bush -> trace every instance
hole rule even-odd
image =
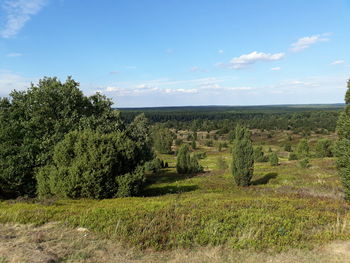
[[[206,152],[196,152],[195,154],[194,152],[194,156],[198,159],[205,159],[207,157]]]
[[[79,84],[70,77],[63,83],[56,78],[46,78],[39,80],[38,85],[32,85],[27,91],[12,91],[8,98],[0,98],[0,186],[15,195],[34,195],[36,191],[36,183],[35,174],[36,170],[52,162],[53,149],[56,144],[63,139],[66,133],[72,130],[89,128],[98,130],[102,132],[111,132],[124,129],[119,113],[111,108],[112,102],[105,97],[99,94],[87,97],[79,89]]]
[[[168,154],[172,152],[172,149],[171,149],[173,141],[173,136],[170,130],[166,128],[159,127],[155,127],[154,131],[153,132],[153,136],[154,146],[157,151],[164,154]]]
[[[274,152],[269,155],[269,159],[271,166],[278,166],[279,162],[279,160],[277,154]]]
[[[305,158],[299,161],[300,168],[301,167],[302,168],[306,168],[310,167],[309,160],[308,158]]]
[[[345,100],[346,106],[345,108],[339,117],[337,124],[337,131],[339,138],[336,144],[335,150],[335,154],[337,158],[337,166],[339,171],[339,175],[342,182],[344,188],[345,198],[350,202],[350,80],[348,80],[347,85],[347,91],[345,96]]]
[[[185,144],[180,147],[180,148],[177,155],[177,161],[176,168],[178,173],[181,174],[192,174],[197,173],[203,171],[203,167],[198,163],[198,159],[195,155],[191,157],[190,155],[188,146]]]
[[[232,170],[232,174],[234,178],[237,185],[240,186],[248,186],[250,183],[252,176],[253,176],[254,164],[253,148],[252,144],[250,131],[245,127],[238,125],[235,130],[235,138],[233,144],[233,155]]]
[[[288,152],[292,152],[292,146],[290,142],[287,142],[284,146],[284,150]]]
[[[317,142],[316,147],[316,156],[321,158],[326,157],[331,157],[333,156],[332,147],[332,142],[328,139],[321,139]]]
[[[95,198],[97,199],[115,197],[128,196],[137,194],[144,182],[143,170],[142,165],[145,163],[140,154],[141,148],[135,143],[123,132],[116,132],[108,134],[104,134],[89,130],[83,131],[73,131],[67,134],[64,139],[55,146],[53,157],[53,163],[43,167],[39,171],[37,176],[38,188],[38,193],[40,197],[47,196],[51,196],[75,198]]]
[[[213,140],[208,140],[205,142],[205,146],[209,147],[213,147]]]
[[[307,139],[301,139],[298,144],[297,146],[296,153],[299,159],[303,158],[307,158],[309,155],[309,147]]]
[[[289,161],[294,160],[298,160],[298,156],[294,153],[290,153],[289,156]]]
[[[266,162],[268,159],[264,154],[262,146],[259,146],[255,148],[253,154],[255,163],[256,162]]]

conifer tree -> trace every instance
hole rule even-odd
[[[250,131],[245,127],[238,125],[235,130],[235,138],[233,144],[233,152],[232,173],[235,181],[238,186],[249,186],[253,173],[254,166],[253,149]]]
[[[335,154],[338,158],[337,161],[337,165],[339,172],[340,177],[344,188],[345,198],[350,201],[350,78],[347,83],[347,91],[345,96],[345,100],[346,106],[339,118],[337,124],[337,131],[339,138],[335,148]]]

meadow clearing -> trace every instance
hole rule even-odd
[[[346,262],[347,241],[350,237],[350,206],[343,198],[341,186],[333,158],[311,158],[309,168],[302,168],[298,161],[288,161],[288,153],[282,147],[289,133],[293,149],[301,137],[286,131],[277,131],[272,134],[255,130],[252,137],[254,145],[262,145],[265,153],[270,149],[279,155],[279,166],[271,166],[269,162],[255,163],[252,185],[248,187],[236,187],[229,166],[231,159],[230,146],[218,150],[217,143],[227,141],[225,135],[217,138],[212,147],[206,146],[207,137],[206,132],[198,133],[197,148],[195,152],[205,153],[206,157],[199,160],[205,171],[194,176],[177,174],[175,167],[177,157],[173,154],[161,154],[157,156],[170,165],[158,173],[149,175],[147,184],[140,197],[133,197],[101,200],[81,199],[48,199],[43,200],[24,198],[0,201],[0,222],[7,241],[11,240],[11,234],[25,237],[30,240],[28,232],[32,238],[31,244],[44,243],[51,252],[52,262],[94,262],[102,252],[106,258],[104,262],[114,262],[117,258],[132,262],[144,261],[155,262],[160,261],[187,262],[253,262],[262,256],[266,262],[329,262],[330,257],[333,261]],[[312,156],[315,143],[320,138],[336,139],[334,134],[324,135],[312,133],[308,138]],[[7,250],[0,262],[20,262]],[[338,242],[344,249],[337,254],[330,247],[334,246]],[[218,164],[218,157],[226,161],[227,167]],[[185,139],[186,131],[178,131],[179,136],[183,134]],[[61,241],[57,241],[57,235],[61,235]],[[46,242],[51,242],[51,251]],[[56,252],[52,247],[60,247]]]

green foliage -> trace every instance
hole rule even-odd
[[[233,151],[232,174],[234,178],[237,185],[240,186],[248,186],[250,183],[252,176],[253,176],[254,164],[253,148],[252,144],[250,131],[245,127],[238,125],[235,130],[235,138],[233,144]]]
[[[254,150],[253,154],[254,158],[254,161],[257,162],[266,162],[268,158],[264,155],[263,149],[262,146],[257,146]]]
[[[321,139],[317,142],[316,147],[316,156],[321,158],[326,157],[331,157],[333,156],[332,147],[332,142],[328,139]]]
[[[308,140],[304,138],[300,140],[297,146],[296,153],[299,159],[306,158],[309,156],[309,149]]]
[[[189,147],[185,144],[180,147],[180,148],[177,154],[177,161],[176,168],[178,173],[181,174],[192,174],[200,172],[204,169],[203,168],[199,163],[197,158],[196,155],[190,156]]]
[[[207,157],[206,152],[195,152],[194,155],[197,159],[205,159]]]
[[[176,146],[180,146],[183,142],[183,140],[178,138],[176,139],[175,140],[175,144]]]
[[[288,143],[285,143],[284,148],[284,150],[288,152],[292,152],[292,146],[290,142],[286,142]]]
[[[350,202],[350,80],[348,80],[347,85],[347,91],[345,97],[346,106],[344,110],[341,114],[338,120],[337,125],[337,132],[339,136],[339,140],[337,141],[335,149],[335,154],[337,158],[338,156],[337,162],[337,166],[339,171],[339,175],[342,182],[346,199]]]
[[[170,130],[166,128],[160,127],[156,127],[153,132],[153,136],[154,146],[157,151],[164,154],[169,153],[173,152],[172,151],[171,147],[173,142],[173,136]]]
[[[222,156],[218,156],[216,159],[216,165],[219,170],[226,170],[228,167],[228,165],[224,157]]]
[[[310,163],[308,158],[305,158],[299,161],[299,163],[300,167],[303,168],[309,168],[310,167]]]
[[[147,162],[145,165],[145,170],[149,172],[155,173],[156,174],[160,172],[162,170],[160,169],[166,168],[168,167],[168,163],[158,158],[156,158],[151,161]]]
[[[296,153],[291,152],[289,155],[288,161],[289,160],[290,161],[294,160],[298,160],[298,157]]]
[[[273,166],[277,166],[279,164],[279,160],[278,156],[275,152],[271,152],[273,153],[270,153],[269,157],[269,161],[272,167]]]
[[[39,171],[37,176],[38,186],[38,193],[40,197],[53,196],[75,198],[109,198],[115,196],[127,196],[137,194],[144,180],[143,171],[140,167],[147,161],[142,153],[142,148],[131,140],[124,132],[117,132],[105,134],[88,130],[83,131],[73,131],[68,133],[62,141],[57,144],[54,150],[53,163],[43,167]]]
[[[102,132],[112,132],[124,128],[118,113],[111,108],[112,102],[104,96],[97,94],[87,98],[78,88],[79,84],[69,77],[64,84],[56,78],[45,78],[40,80],[38,85],[32,85],[27,91],[12,91],[8,97],[0,99],[0,184],[3,191],[11,192],[16,195],[33,195],[36,190],[35,172],[39,168],[52,162],[53,149],[56,143],[63,139],[64,135],[71,130],[89,128],[98,130]]]
[[[205,142],[205,146],[209,147],[213,147],[213,140],[208,140]]]
[[[191,145],[191,147],[193,150],[197,149],[196,141],[194,140],[192,140]]]

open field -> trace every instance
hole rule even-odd
[[[253,136],[255,144],[263,144],[265,151],[270,147],[280,155],[280,165],[274,167],[267,163],[256,163],[252,186],[244,188],[235,186],[229,168],[224,170],[217,168],[216,161],[218,156],[223,156],[228,164],[231,158],[228,147],[220,152],[214,147],[199,146],[198,152],[206,152],[207,157],[199,160],[205,169],[203,173],[193,176],[177,174],[175,170],[176,155],[158,155],[169,164],[169,168],[162,170],[159,174],[149,176],[149,183],[143,192],[142,197],[124,198],[104,200],[48,200],[42,201],[30,199],[9,200],[0,202],[0,220],[5,230],[19,232],[26,230],[37,232],[47,228],[55,232],[59,229],[64,229],[75,241],[77,236],[70,234],[75,228],[83,227],[100,242],[112,244],[109,248],[120,252],[119,256],[134,260],[134,256],[130,256],[127,248],[132,247],[131,253],[142,254],[143,260],[155,261],[149,257],[161,257],[167,254],[175,263],[178,257],[189,256],[193,262],[205,262],[202,257],[215,257],[218,263],[223,260],[232,261],[237,254],[243,253],[245,262],[254,262],[254,258],[260,258],[259,253],[266,253],[276,260],[280,257],[290,260],[287,255],[292,250],[298,251],[296,260],[283,262],[303,262],[303,257],[311,262],[313,251],[327,247],[330,242],[350,239],[350,205],[343,200],[341,187],[336,171],[333,158],[312,158],[310,168],[301,168],[297,161],[289,161],[281,145],[285,137],[285,133],[278,133],[268,139],[263,136]],[[73,249],[60,255],[66,262],[75,262],[69,255],[79,250]],[[93,258],[100,248],[92,247],[86,258]],[[326,257],[334,255],[318,253],[314,262],[322,262],[318,256]],[[95,262],[85,260],[83,256],[77,257],[77,262]],[[320,136],[313,134],[310,138],[310,144]],[[50,239],[53,243],[59,243],[57,236]],[[13,227],[15,223],[33,225]],[[90,246],[94,240],[89,240],[87,245],[82,247]],[[325,137],[334,138],[333,134]],[[298,140],[295,136],[293,144]],[[121,244],[117,249],[115,244]]]

